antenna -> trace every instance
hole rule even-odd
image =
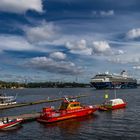
[[[47,100],[50,100],[50,97],[48,95]]]
[[[18,95],[18,93],[16,93],[15,98],[16,99]]]
[[[62,95],[63,92],[61,91],[60,90],[58,94],[61,95]]]
[[[4,96],[7,96],[6,93],[3,93]]]
[[[68,98],[65,96],[64,95],[64,99],[68,102],[69,102]]]

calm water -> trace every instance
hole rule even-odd
[[[140,140],[140,88],[136,88],[138,89],[133,89],[117,90],[117,97],[124,99],[129,103],[126,109],[122,109],[106,112],[95,112],[93,115],[86,117],[76,119],[72,119],[48,125],[44,125],[34,121],[34,122],[27,123],[22,125],[23,127],[13,131],[4,132],[0,132],[0,140],[58,140],[114,140]],[[65,89],[31,89],[5,90],[1,90],[0,92],[4,92],[8,95],[14,95],[18,92],[18,102],[33,101],[43,99],[48,97],[51,99],[64,96],[65,95],[74,95],[87,94],[90,96],[78,99],[84,104],[98,104],[102,102],[105,91],[101,90],[95,90],[91,88],[79,88],[71,89],[67,88]],[[54,103],[48,103],[26,107],[19,108],[8,110],[0,111],[0,117],[8,115],[14,115],[39,111],[45,106],[53,105],[57,107],[59,105],[59,101]],[[114,90],[108,91],[110,98],[114,98]]]

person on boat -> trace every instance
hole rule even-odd
[[[5,123],[4,118],[2,118],[3,125]]]
[[[8,124],[9,122],[9,118],[7,116],[6,121]]]

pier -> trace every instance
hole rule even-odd
[[[55,99],[51,99],[47,100],[49,99],[36,101],[32,102],[20,103],[19,103],[11,105],[1,106],[0,105],[0,110],[8,109],[20,107],[29,106],[39,104],[53,102],[60,101],[64,98],[57,98]],[[68,98],[74,99],[72,98],[77,98],[86,97],[90,95],[78,95],[80,96],[70,97]]]
[[[7,118],[11,120],[19,118],[23,119],[23,122],[33,121],[37,119],[40,115],[40,113],[39,113],[35,112],[37,113],[23,114],[15,116],[9,116],[1,117],[0,120],[1,122],[4,118],[6,121],[6,117]]]

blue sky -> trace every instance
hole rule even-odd
[[[0,80],[9,81],[15,81],[22,82],[26,81],[30,82],[47,81],[75,81],[77,78],[79,82],[89,82],[91,77],[93,77],[96,73],[110,71],[108,72],[119,73],[123,70],[126,70],[131,75],[140,80],[140,19],[139,21],[140,13],[140,0],[118,0],[117,2],[114,0],[43,0],[0,0],[0,55],[1,59],[0,64]]]

